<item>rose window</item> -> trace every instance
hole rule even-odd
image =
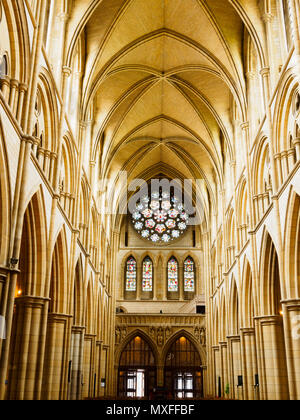
[[[171,194],[162,191],[152,193],[151,196],[146,196],[137,204],[135,212],[132,215],[132,219],[135,230],[144,238],[156,244],[165,244],[169,243],[173,240],[177,239],[186,232],[189,222],[189,216],[186,212],[182,203],[177,197]]]

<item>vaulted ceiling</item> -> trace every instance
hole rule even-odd
[[[189,0],[104,0],[100,1],[74,0],[75,5],[80,3],[81,13],[75,14],[69,28],[69,58],[78,35],[84,36],[86,58],[83,85],[83,99],[82,108],[85,113],[93,106],[95,123],[94,135],[101,144],[101,172],[103,177],[115,177],[120,170],[127,170],[131,178],[152,177],[157,173],[176,174],[182,178],[205,179],[208,191],[214,191],[216,182],[222,183],[225,150],[231,158],[234,154],[232,115],[235,110],[244,119],[247,106],[246,101],[245,70],[243,64],[245,25],[238,6],[241,2],[255,12],[257,1]]]

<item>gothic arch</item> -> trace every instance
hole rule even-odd
[[[52,255],[52,263],[50,283],[50,312],[55,313],[66,314],[68,310],[68,304],[67,300],[68,294],[68,286],[67,282],[68,274],[67,270],[68,264],[68,252],[67,241],[65,227],[64,225],[57,237],[53,250]]]
[[[268,142],[266,136],[262,136],[256,147],[253,160],[252,169],[252,173],[254,190],[254,194],[260,194],[266,192],[266,182],[268,182],[267,174],[266,170],[270,167],[270,159]]]
[[[300,197],[293,189],[290,194],[289,205],[286,219],[285,238],[284,251],[285,249],[285,255],[284,259],[285,263],[285,275],[284,288],[287,292],[286,298],[291,299],[296,299],[300,298]]]
[[[69,133],[66,133],[63,138],[62,149],[62,158],[60,172],[60,179],[61,191],[62,193],[73,194],[75,193],[75,187],[74,183],[75,177],[75,152],[74,147],[70,138]]]
[[[220,300],[220,332],[219,339],[221,342],[225,342],[226,340],[228,328],[227,327],[227,312],[226,307],[227,309],[225,293],[222,291],[221,297]]]
[[[119,367],[121,357],[123,352],[126,348],[129,343],[136,337],[138,336],[142,338],[149,346],[154,356],[155,362],[156,367],[161,359],[157,346],[148,334],[147,334],[142,330],[138,328],[137,329],[129,333],[118,348],[117,349],[115,353],[115,367]]]
[[[27,83],[30,67],[28,60],[30,56],[30,39],[26,14],[25,8],[23,3],[12,2],[11,0],[2,0],[2,5],[9,29],[10,53],[10,77],[22,83]]]
[[[239,335],[240,331],[240,303],[238,287],[234,275],[233,277],[232,275],[229,296],[230,294],[229,303],[229,313],[230,315],[229,320],[230,318],[229,330],[231,335]]]
[[[275,153],[287,152],[291,147],[290,136],[294,136],[294,127],[297,113],[296,104],[297,94],[299,94],[299,84],[295,75],[290,69],[284,76],[280,83],[280,85],[274,110],[274,115],[276,115],[276,120],[274,121],[273,136],[276,141],[274,148]]]
[[[165,366],[166,359],[169,351],[172,346],[176,341],[182,337],[186,338],[189,342],[190,341],[197,351],[203,367],[206,363],[206,355],[204,349],[192,334],[185,330],[180,330],[171,336],[165,345],[162,351],[160,360],[163,366],[164,364]]]
[[[249,222],[248,201],[248,192],[246,180],[243,176],[238,189],[237,202],[237,209],[236,213],[238,226],[239,242],[240,247],[244,246],[247,240],[248,236]]]
[[[39,189],[31,198],[24,212],[22,234],[20,243],[19,262],[19,272],[17,280],[14,303],[14,314],[12,324],[8,373],[9,385],[7,389],[7,397],[10,399],[17,399],[26,394],[29,399],[33,398],[34,391],[29,377],[22,377],[22,373],[26,372],[30,368],[34,370],[39,362],[39,353],[41,350],[41,343],[39,337],[39,331],[43,329],[40,312],[43,307],[46,300],[44,293],[46,270],[46,241],[47,237],[45,225],[45,218],[42,192]],[[33,324],[25,320],[29,310],[30,316],[35,317],[36,323],[33,328]],[[28,347],[32,350],[31,359],[22,356],[28,351]]]
[[[229,269],[232,265],[234,261],[235,256],[236,244],[236,239],[235,235],[236,235],[235,213],[235,212],[232,206],[230,206],[230,207],[227,214],[226,221],[226,233],[227,239],[226,237],[227,258],[227,269]]]
[[[42,114],[45,129],[44,136],[44,141],[42,147],[52,152],[57,152],[57,140],[58,112],[57,101],[55,93],[54,83],[51,76],[46,68],[42,68],[39,76],[38,85],[38,90],[41,96],[41,109],[43,112],[43,116]]]
[[[219,341],[219,335],[220,337],[219,330],[220,332],[219,317],[219,306],[217,302],[215,302],[215,306],[213,318],[213,345],[218,345]]]
[[[45,296],[46,254],[46,246],[47,236],[46,219],[44,201],[42,189],[40,188],[30,198],[25,210],[21,241],[20,262],[20,274],[18,280],[18,287],[22,294],[29,296]]]
[[[260,303],[260,310],[262,315],[279,315],[281,308],[281,301],[284,296],[280,276],[280,271],[277,250],[271,237],[266,228],[262,240],[261,258],[260,261],[260,283],[259,287]]]
[[[86,288],[85,299],[85,319],[86,333],[89,334],[93,334],[94,322],[95,317],[94,316],[94,309],[93,288],[93,281],[92,276],[91,276]]]
[[[84,302],[83,279],[83,271],[82,256],[80,255],[75,268],[74,283],[74,290],[73,297],[74,301],[73,308],[73,322],[75,326],[83,326],[84,324],[83,316],[84,312],[83,307],[84,309]]]
[[[241,314],[242,327],[249,328],[254,328],[254,318],[255,314],[254,309],[255,308],[253,288],[253,280],[251,268],[249,263],[247,259],[245,258],[243,269],[242,279],[241,306],[243,310]]]

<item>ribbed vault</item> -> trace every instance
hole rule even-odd
[[[181,178],[204,179],[204,194],[209,193],[211,204],[215,201],[218,188],[222,188],[225,161],[235,160],[235,146],[232,142],[234,129],[232,125],[233,115],[244,122],[247,111],[244,60],[244,41],[246,33],[250,34],[259,54],[263,37],[259,38],[260,28],[255,19],[256,9],[255,2],[229,1],[222,2],[194,0],[104,0],[87,2],[80,1],[81,16],[74,12],[70,23],[66,64],[70,65],[76,44],[84,38],[85,52],[81,112],[85,120],[92,114],[94,122],[93,161],[99,160],[100,177],[118,180],[119,171],[127,171],[130,179],[139,178],[156,167],[159,174],[162,168],[174,168]],[[121,187],[116,184],[112,193],[121,192]]]

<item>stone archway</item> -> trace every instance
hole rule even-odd
[[[124,399],[148,399],[153,390],[156,386],[156,371],[157,361],[152,347],[144,335],[137,332],[130,340],[128,340],[121,353],[118,368],[118,397]]]
[[[165,355],[164,366],[164,386],[167,393],[175,399],[196,399],[203,398],[203,372],[200,354],[194,343],[183,333],[179,333],[171,342]]]

